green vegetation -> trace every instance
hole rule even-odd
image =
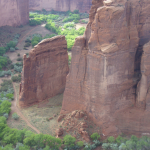
[[[16,75],[11,77],[11,80],[14,82],[21,82],[21,76],[20,73],[17,77]]]
[[[65,35],[66,37],[68,50],[72,50],[71,49],[74,44],[76,36],[77,37],[84,34],[85,30],[85,28],[83,27],[77,30],[75,28],[75,23],[78,23],[80,19],[88,18],[89,17],[88,14],[84,13],[79,13],[78,9],[73,12],[68,11],[66,12],[60,12],[62,13],[55,11],[48,12],[45,10],[43,11],[37,11],[33,13],[32,11],[29,15],[30,19],[31,17],[30,22],[29,24],[32,26],[35,25],[43,24],[41,23],[46,23],[45,28],[51,31],[57,35]],[[33,47],[39,43],[42,39],[40,40],[34,39],[32,40],[31,41],[31,43]],[[30,39],[25,41],[26,42],[24,50],[26,47],[30,46],[30,40]],[[86,23],[85,22],[84,19],[82,22]]]
[[[12,117],[14,120],[18,120],[19,118],[18,114],[17,113],[13,113],[12,116]]]
[[[94,133],[91,135],[91,139],[94,141],[95,140],[99,140],[100,139],[100,135],[98,133]]]

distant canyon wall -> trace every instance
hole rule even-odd
[[[29,9],[32,10],[40,10],[44,9],[48,11],[53,10],[51,9],[58,11],[66,11],[71,10],[69,11],[79,10],[81,12],[89,12],[92,4],[92,0],[29,0]]]
[[[3,26],[7,25],[12,26],[16,26],[23,25],[27,23],[29,19],[29,0],[0,0],[0,26]]]

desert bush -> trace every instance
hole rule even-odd
[[[29,47],[31,44],[28,42],[26,42],[24,46],[25,47]]]
[[[3,83],[1,83],[0,92],[4,92],[9,90],[13,88],[12,81],[10,80],[3,80]],[[11,93],[11,92],[10,91],[10,93]]]
[[[27,37],[25,41],[27,43],[31,43],[31,41],[29,37]]]
[[[7,98],[13,100],[14,98],[14,94],[11,93],[7,93],[6,96]]]
[[[9,71],[0,71],[0,77],[4,77],[5,75],[9,76],[7,75],[11,75],[11,70],[7,70]]]
[[[21,82],[21,76],[19,75],[17,76],[12,76],[11,79],[13,82]]]
[[[115,140],[113,136],[111,136],[106,140],[110,143],[116,142],[115,141]]]
[[[91,135],[91,139],[94,141],[95,140],[99,140],[100,139],[100,135],[98,133],[94,133]]]
[[[79,146],[79,148],[83,147],[84,143],[83,141],[79,141],[78,143],[77,141],[77,146]]]
[[[38,41],[32,41],[32,47],[33,47],[39,43]]]
[[[15,48],[11,47],[10,50],[10,52],[14,52],[15,50]]]
[[[104,150],[108,150],[110,147],[110,143],[104,143],[103,142],[102,147]]]
[[[11,42],[7,43],[7,47],[8,49],[13,48],[15,48],[18,42],[17,40],[13,41],[9,41]]]
[[[15,50],[19,50],[19,48],[17,47],[15,47]]]
[[[14,120],[18,120],[19,118],[18,114],[17,113],[13,113],[12,116],[12,117]]]
[[[20,53],[18,53],[17,55],[19,58],[20,54]]]
[[[3,55],[6,51],[4,47],[0,47],[0,56],[4,56]]]
[[[11,102],[10,102],[6,100],[2,102],[0,106],[0,116],[2,116],[6,113],[9,114],[11,110],[10,106],[11,108]]]
[[[14,70],[17,72],[21,73],[22,71],[22,66],[20,66],[14,65]]]
[[[19,57],[18,56],[17,61],[23,61],[23,58]]]
[[[3,115],[7,120],[8,118],[8,113],[6,113]]]
[[[6,67],[8,60],[8,58],[1,56],[0,57],[0,70],[2,70],[2,67]]]
[[[73,147],[75,145],[76,139],[77,138],[70,136],[72,135],[67,135],[63,137],[64,144],[68,147]]]

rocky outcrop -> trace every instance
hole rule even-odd
[[[68,74],[61,113],[64,114],[78,109],[86,111],[93,121],[101,127],[104,135],[107,135],[111,133],[128,132],[138,134],[150,132],[150,128],[148,125],[150,121],[148,114],[150,115],[149,108],[149,100],[150,102],[149,93],[149,59],[150,43],[146,44],[150,39],[150,11],[149,13],[150,6],[150,2],[146,0],[139,1],[135,0],[130,1],[126,0],[93,0],[90,12],[89,22],[86,29],[84,36],[78,37],[72,49],[72,56],[70,72]]]
[[[66,81],[66,77],[68,73],[69,68],[68,67],[68,58],[67,47],[67,43],[65,39],[65,36],[55,36],[55,37],[48,39],[44,40],[34,47],[30,52],[28,57],[24,54],[23,62],[22,79],[20,87],[20,94],[19,103],[21,107],[29,106],[36,103],[41,101],[46,100],[58,94],[63,92],[65,87]]]
[[[91,5],[91,1],[93,0],[75,0],[77,1],[71,0],[29,0],[29,6],[30,10],[40,10],[44,9],[48,11],[52,10],[61,11],[66,11],[71,10],[69,11],[79,10],[81,12],[89,12]]]
[[[29,0],[0,0],[0,26],[4,26],[6,25],[13,26],[17,26],[26,24],[29,20]]]

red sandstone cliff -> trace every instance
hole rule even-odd
[[[50,98],[54,96],[63,92],[65,88],[66,81],[66,77],[69,71],[68,64],[67,41],[66,43],[65,36],[57,36],[50,39],[48,39],[44,40],[34,47],[29,54],[29,58],[27,58],[24,54],[23,64],[22,79],[20,89],[20,93],[19,102],[20,106],[24,107],[25,106],[29,106],[36,103]]]
[[[61,113],[67,113],[78,109],[86,111],[96,124],[97,123],[102,129],[102,132],[106,134],[111,133],[127,132],[140,134],[150,132],[149,105],[150,101],[149,86],[150,86],[149,59],[150,44],[146,44],[150,39],[150,1],[144,0],[134,0],[130,1],[126,0],[105,0],[104,2],[101,0],[93,0],[89,20],[84,36],[78,37],[72,49],[72,58],[70,71],[67,77],[66,86]]]
[[[27,23],[29,19],[29,0],[0,0],[0,26],[4,26],[6,25],[13,26],[17,26],[22,25]]]
[[[79,10],[81,12],[89,12],[91,5],[91,1],[93,0],[75,0],[77,1],[73,0],[29,0],[29,9],[32,10],[40,10],[44,9],[48,11],[53,10],[51,9],[58,11],[66,11],[71,10],[69,11]]]

